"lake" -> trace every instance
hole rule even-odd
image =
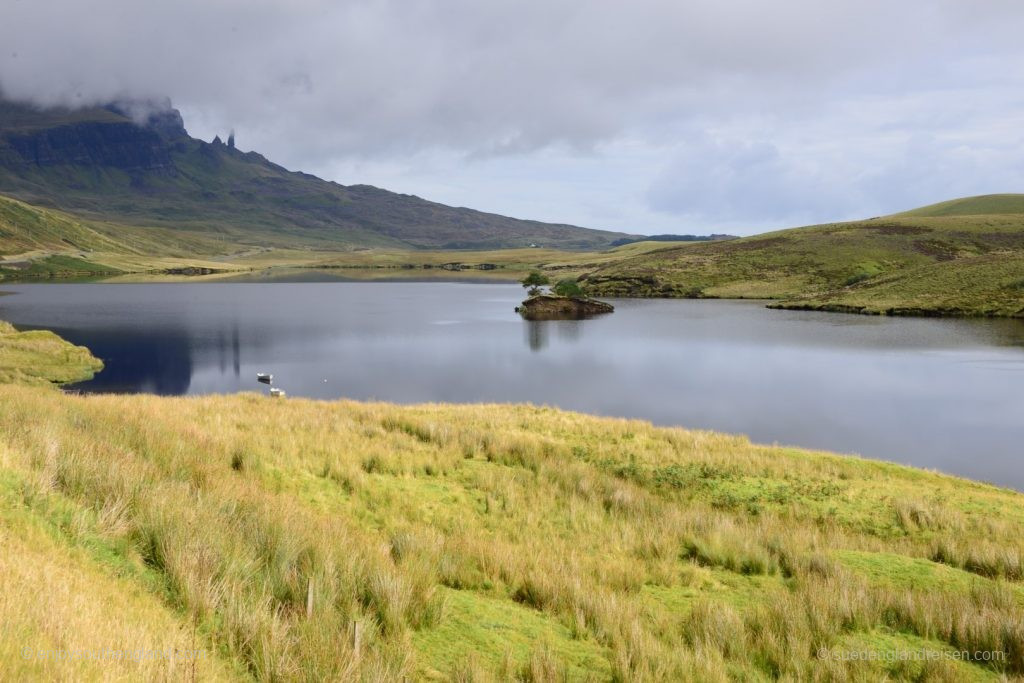
[[[466,282],[321,282],[3,285],[0,318],[23,328],[47,328],[92,349],[108,367],[78,389],[91,392],[148,392],[171,395],[268,390],[255,380],[256,372],[273,372],[276,384],[295,397],[375,399],[399,402],[531,402],[597,414],[643,418],[655,423],[747,434],[755,441],[833,450],[931,468],[1024,490],[1024,325],[1021,321],[888,318],[769,310],[757,302],[701,300],[611,300],[618,310],[610,316],[581,321],[524,322],[512,310],[524,295],[519,285]]]

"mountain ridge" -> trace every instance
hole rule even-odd
[[[363,184],[346,186],[276,164],[256,152],[243,152],[218,139],[209,143],[189,136],[180,114],[166,102],[147,107],[145,103],[114,104],[100,107],[43,109],[3,100],[0,104],[0,193],[46,208],[57,209],[91,220],[210,233],[230,242],[274,247],[337,248],[364,246],[422,249],[488,249],[539,245],[571,249],[603,248],[628,234],[511,218],[468,208],[453,207]]]

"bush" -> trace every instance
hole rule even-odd
[[[552,289],[553,292],[558,295],[568,297],[583,296],[584,293],[577,281],[571,278],[566,278],[557,282]]]
[[[550,279],[539,271],[533,271],[521,281],[522,286],[528,289],[528,291],[531,296],[535,296],[541,292],[541,287],[550,284]]]

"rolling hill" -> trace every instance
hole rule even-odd
[[[583,276],[590,293],[613,296],[759,298],[778,299],[776,307],[891,314],[1024,316],[1024,195],[989,195],[950,201],[899,214],[860,221],[797,228],[721,242],[700,242],[652,251],[603,265]]]
[[[362,247],[468,249],[542,246],[575,249],[601,248],[626,235],[571,226],[520,220],[464,208],[455,208],[365,185],[344,186],[278,166],[255,152],[243,152],[217,139],[210,143],[189,137],[179,113],[167,103],[145,103],[151,113],[142,118],[129,116],[129,111],[139,111],[139,103],[80,109],[41,109],[8,101],[0,103],[0,192],[34,205],[62,210],[80,219],[108,224],[168,228],[214,244],[290,248],[336,249],[357,246]]]

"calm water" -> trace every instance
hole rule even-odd
[[[0,317],[22,327],[45,327],[94,350],[108,368],[80,388],[87,391],[186,394],[267,390],[255,381],[257,371],[269,371],[289,394],[324,398],[345,397],[406,402],[536,402],[597,414],[646,418],[658,423],[743,433],[760,442],[830,449],[933,468],[1024,490],[1024,326],[1021,322],[894,319],[770,310],[750,302],[618,300],[616,314],[586,321],[526,323],[512,311],[523,295],[517,285],[462,283],[277,282],[271,283],[119,284],[43,284],[3,286],[16,295],[0,297]]]

